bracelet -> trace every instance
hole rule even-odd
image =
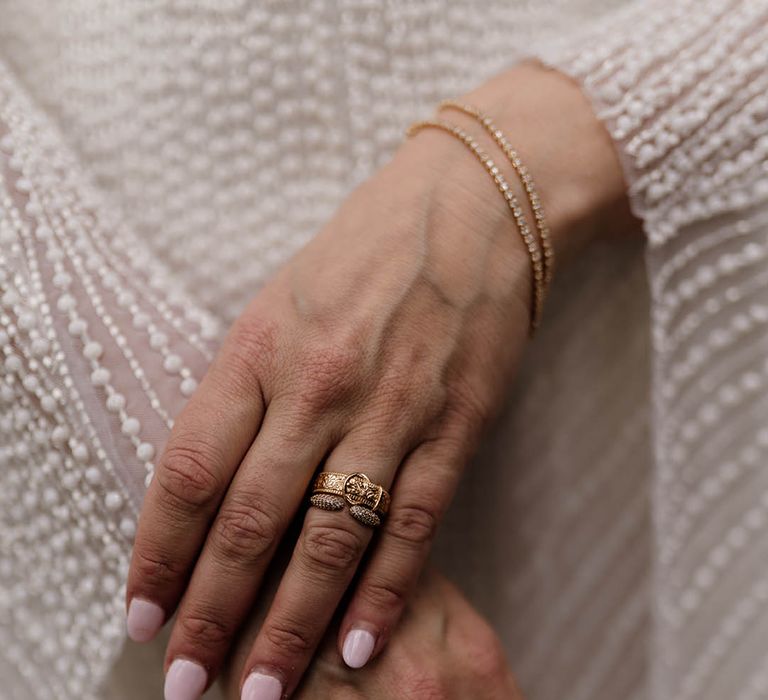
[[[475,107],[453,100],[445,100],[439,104],[438,109],[452,109],[460,111],[477,120],[490,135],[507,157],[512,167],[519,177],[527,195],[535,220],[543,255],[545,293],[553,277],[554,255],[550,234],[534,182],[528,170],[522,162],[518,153],[514,150],[502,131],[498,128],[490,117]]]
[[[440,129],[462,142],[475,156],[485,168],[494,181],[511,211],[519,233],[529,254],[533,270],[532,279],[532,302],[530,328],[532,334],[539,325],[545,296],[545,279],[542,249],[536,237],[532,232],[521,207],[511,188],[498,167],[472,136],[461,128],[447,121],[437,119],[416,122],[407,129],[407,136],[411,137],[423,129],[430,128]]]

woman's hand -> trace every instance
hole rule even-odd
[[[446,700],[522,700],[497,638],[487,622],[474,610],[453,585],[436,573],[430,572],[421,578],[398,626],[393,632],[386,651],[365,669],[354,671],[342,667],[333,635],[327,634],[294,696],[297,700],[315,700],[319,698],[354,700],[409,700],[431,698]],[[259,620],[257,615],[247,625],[225,667],[223,678],[225,697],[235,700],[240,697],[239,681],[250,646],[258,631]]]
[[[165,662],[170,666],[166,687],[168,700],[196,697],[217,673],[234,634],[255,599],[262,577],[289,522],[301,507],[315,471],[362,472],[392,492],[392,505],[341,623],[339,644],[348,665],[361,666],[385,646],[420,571],[435,530],[482,429],[507,389],[529,330],[530,264],[501,195],[471,154],[445,134],[424,131],[403,146],[390,163],[352,195],[323,230],[269,282],[235,324],[200,387],[177,421],[146,498],[136,538],[127,589],[129,630],[135,639],[147,639],[179,607]],[[525,66],[469,98],[498,116],[498,124],[510,129],[539,184],[559,251],[565,250],[622,191],[616,183],[594,192],[601,180],[620,173],[610,143],[575,86],[555,73]],[[245,666],[243,698],[263,700],[293,693],[361,561],[373,533],[345,512],[309,508],[290,564]],[[549,140],[536,105],[577,132],[566,136],[568,165],[546,161],[558,155]],[[525,109],[510,110],[511,96],[533,84]]]

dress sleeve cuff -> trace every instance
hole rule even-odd
[[[713,0],[651,1],[623,7],[585,30],[553,44],[537,56],[544,64],[561,71],[579,82],[616,143],[628,185],[633,212],[643,220],[651,247],[664,244],[690,223],[735,210],[741,210],[768,199],[768,0]]]

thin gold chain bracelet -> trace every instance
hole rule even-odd
[[[553,276],[554,258],[554,253],[549,230],[538,193],[530,173],[517,152],[511,145],[504,134],[489,116],[476,107],[454,100],[445,100],[439,104],[438,109],[454,109],[462,112],[478,121],[505,154],[511,165],[519,177],[527,195],[535,220],[543,256],[543,260],[545,287],[548,288]]]
[[[545,277],[542,250],[540,244],[529,225],[524,212],[508,182],[497,165],[470,134],[458,126],[444,120],[437,119],[420,121],[411,125],[407,131],[407,136],[411,137],[423,129],[432,128],[444,131],[463,143],[474,155],[490,175],[507,203],[532,263],[532,293],[533,297],[530,326],[532,334],[539,325],[544,302],[545,286]]]

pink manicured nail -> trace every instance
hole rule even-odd
[[[175,659],[172,663],[165,678],[164,693],[165,700],[198,700],[204,691],[207,679],[207,674],[203,667],[196,663],[185,659]]]
[[[252,672],[246,680],[243,686],[241,696],[241,700],[280,700],[282,693],[282,684],[278,678],[259,672]]]
[[[375,645],[375,637],[369,631],[362,629],[352,629],[347,635],[344,641],[342,654],[344,662],[351,668],[356,669],[363,667],[369,661]]]
[[[126,622],[128,636],[134,641],[139,642],[147,642],[153,639],[162,626],[164,619],[164,612],[162,608],[156,604],[144,599],[138,598],[134,598],[130,601]]]

